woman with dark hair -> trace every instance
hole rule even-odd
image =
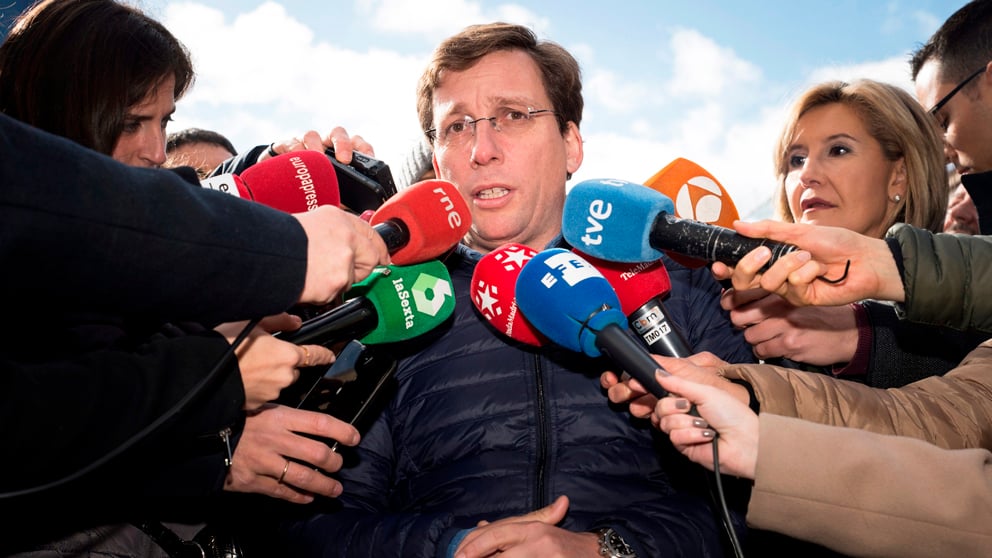
[[[35,5],[19,17],[0,49],[0,111],[25,123],[68,138],[127,164],[138,166],[159,166],[165,161],[165,127],[175,109],[175,104],[194,82],[194,72],[188,51],[163,25],[130,6],[108,0],[45,0]]]
[[[59,458],[35,467],[36,459],[9,460],[3,469],[8,491],[45,486],[100,461],[131,436],[174,410],[177,414],[128,450],[78,481],[33,494],[29,499],[44,516],[23,512],[25,499],[0,499],[9,512],[0,552],[27,551],[34,555],[68,555],[161,556],[163,552],[138,530],[113,524],[135,522],[169,535],[147,518],[181,521],[192,526],[206,519],[204,510],[224,491],[263,494],[296,503],[310,502],[315,496],[336,497],[342,485],[328,475],[341,467],[341,458],[316,438],[332,438],[351,445],[359,438],[354,428],[326,415],[267,403],[299,376],[298,368],[330,363],[334,353],[320,345],[297,346],[273,337],[269,331],[299,327],[300,319],[283,314],[263,321],[237,349],[236,359],[220,360],[246,323],[162,323],[181,316],[149,315],[138,308],[120,309],[96,305],[93,293],[78,292],[85,311],[32,312],[31,301],[13,305],[19,328],[0,338],[0,357],[17,365],[89,362],[94,378],[80,378],[80,388],[52,384],[53,401],[79,402],[79,398],[90,399],[75,418],[55,404],[52,409],[39,409],[39,422],[0,432],[3,447],[16,448],[30,440],[57,439],[46,430],[54,423],[60,431],[79,432]],[[137,9],[113,0],[43,0],[20,15],[0,49],[0,112],[135,167],[160,167],[165,161],[166,126],[178,100],[193,83],[194,74],[188,51],[166,28]],[[140,389],[117,388],[112,381],[97,398],[93,385],[114,375],[144,381]],[[160,249],[147,255],[184,266],[181,244],[173,252]],[[215,367],[225,368],[188,403],[186,396]],[[149,285],[137,283],[119,295],[155,297]],[[99,357],[111,352],[125,356],[109,366]],[[191,221],[189,235],[211,225]],[[89,235],[66,240],[85,244]],[[348,155],[353,143],[345,136]],[[243,291],[245,299],[259,295]],[[119,406],[102,403],[117,399]]]

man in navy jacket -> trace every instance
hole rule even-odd
[[[464,542],[485,535],[496,550],[543,556],[614,556],[722,556],[725,552],[718,515],[708,501],[705,475],[672,453],[668,441],[652,435],[651,426],[608,403],[597,376],[610,364],[554,347],[535,348],[500,336],[474,308],[470,299],[471,274],[482,255],[512,241],[538,249],[563,245],[560,232],[566,180],[582,164],[581,85],[577,61],[558,44],[538,40],[528,28],[503,23],[470,27],[440,45],[418,86],[420,122],[433,144],[436,175],[457,185],[472,210],[473,226],[463,245],[446,258],[457,299],[455,316],[441,328],[394,348],[401,357],[394,396],[365,435],[353,462],[339,472],[345,493],[308,517],[282,524],[283,551],[296,556],[454,556]],[[674,286],[666,306],[695,351],[709,350],[732,362],[754,361],[750,349],[718,305],[719,288],[706,269],[689,270],[665,259]]]

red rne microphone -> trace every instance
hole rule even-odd
[[[684,158],[676,158],[649,179],[644,184],[674,201],[675,216],[732,229],[734,221],[740,219],[738,211],[728,192],[713,175],[694,162]],[[705,261],[668,251],[668,255],[687,267],[696,268],[708,265]]]
[[[392,196],[374,212],[369,222],[384,240],[391,256],[391,262],[395,265],[411,265],[439,257],[458,243],[468,231],[471,225],[471,215],[467,204],[453,183],[442,180],[426,180],[414,184]]]
[[[641,339],[650,352],[664,356],[684,358],[693,354],[677,325],[669,318],[662,301],[671,290],[671,281],[662,260],[634,263],[612,262],[589,256],[578,250],[572,250],[590,263],[606,278],[617,294],[620,301],[622,313],[627,316],[630,327]]]
[[[340,202],[337,178],[332,164],[324,153],[303,150],[285,153],[265,160],[246,169],[240,176],[232,173],[207,178],[201,182],[201,186],[224,192],[290,213],[300,213],[313,210],[322,205],[338,206]]]
[[[508,243],[482,257],[474,269],[470,290],[471,298],[476,308],[490,324],[502,334],[515,340],[533,346],[540,346],[547,343],[547,339],[527,321],[517,307],[515,295],[516,282],[521,269],[538,252],[522,244]]]

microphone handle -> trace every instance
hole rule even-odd
[[[670,394],[655,380],[655,371],[662,367],[651,357],[647,350],[629,335],[626,330],[614,323],[610,323],[596,333],[595,342],[597,348],[611,359],[632,377],[638,380],[644,388],[660,399]]]
[[[598,349],[619,365],[632,377],[638,380],[642,386],[659,399],[671,395],[655,380],[655,371],[660,370],[665,374],[669,374],[650,355],[644,348],[623,329],[614,323],[610,323],[596,334],[595,343]],[[689,410],[689,414],[698,417],[700,416],[694,403]]]
[[[339,306],[327,312],[305,321],[299,329],[275,334],[278,338],[298,345],[307,344],[315,344],[328,345],[341,340],[360,338],[373,330],[377,327],[379,318],[375,306],[367,297],[361,296],[347,300]]]
[[[687,342],[681,332],[667,316],[661,297],[656,297],[649,300],[643,305],[628,316],[628,323],[635,334],[639,336],[651,353],[670,357],[685,358],[693,354]]]
[[[772,251],[772,257],[762,269],[764,271],[781,257],[797,249],[796,246],[766,239],[758,239],[744,236],[731,229],[676,217],[665,212],[661,212],[652,225],[649,236],[649,244],[656,249],[672,251],[684,255],[708,261],[719,261],[729,265],[736,265],[744,255],[761,246],[767,246]]]
[[[408,228],[402,221],[395,219],[389,219],[373,226],[373,228],[382,238],[387,247],[389,253],[393,254],[407,245],[410,239],[410,233]]]

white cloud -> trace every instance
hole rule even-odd
[[[754,83],[761,80],[761,70],[751,63],[741,59],[731,49],[719,46],[716,42],[694,30],[688,29],[681,29],[674,32],[671,39],[671,46],[674,59],[674,73],[670,87],[671,92],[676,95],[686,96],[691,95],[715,96],[727,93],[732,88],[741,84]]]
[[[480,3],[461,0],[432,0],[428,3],[418,0],[360,0],[357,4],[362,12],[367,13],[374,28],[383,31],[401,34],[421,34],[432,39],[452,34],[471,24],[493,21],[504,21],[526,25],[530,27],[540,34],[549,27],[549,20],[539,16],[524,6],[513,4],[504,4],[485,10]]]

